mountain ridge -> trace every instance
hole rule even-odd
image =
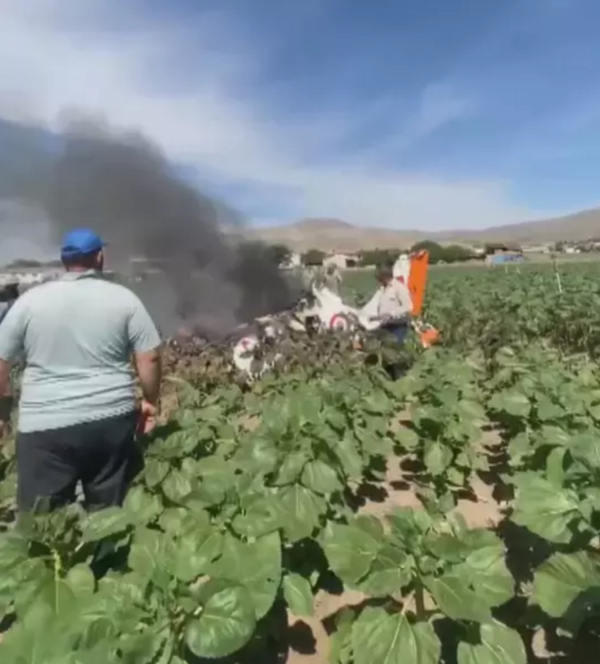
[[[577,242],[600,237],[600,208],[593,208],[568,215],[540,220],[527,221],[475,230],[461,229],[429,232],[416,229],[399,230],[356,226],[336,218],[305,218],[289,225],[280,225],[246,230],[247,237],[275,244],[284,244],[297,251],[304,251],[313,248],[329,251],[351,251],[393,248],[404,248],[422,240],[427,239],[443,243],[480,244],[494,241],[515,243],[532,246],[564,241]]]

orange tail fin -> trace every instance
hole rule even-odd
[[[413,308],[412,313],[415,318],[421,315],[424,301],[425,290],[427,279],[429,256],[429,251],[422,251],[410,256],[410,269],[408,283],[408,287],[411,294]]]

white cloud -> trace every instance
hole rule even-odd
[[[398,141],[415,141],[469,111],[469,105],[450,88],[437,84],[424,89],[419,109],[403,136],[390,137],[390,144],[364,153],[347,153],[325,163],[308,158],[306,147],[319,141],[335,143],[340,134],[349,133],[361,117],[330,118],[326,114],[301,124],[287,123],[258,99],[249,102],[236,87],[242,79],[246,91],[263,56],[253,59],[251,51],[227,42],[227,34],[214,35],[221,24],[209,15],[205,24],[193,23],[198,42],[186,63],[191,27],[183,25],[166,26],[158,33],[155,25],[138,15],[134,30],[113,32],[94,30],[90,18],[116,4],[105,0],[0,0],[0,117],[55,125],[64,109],[74,108],[99,113],[116,125],[141,129],[175,160],[203,167],[226,183],[260,186],[262,201],[265,188],[273,188],[277,200],[286,199],[288,216],[338,216],[354,223],[412,228],[480,227],[530,218],[538,213],[512,204],[503,183],[447,180],[420,174],[419,178],[385,165],[386,151]],[[157,62],[178,61],[189,67],[185,92],[167,93],[152,77]]]

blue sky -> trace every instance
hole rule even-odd
[[[55,129],[65,111],[76,109],[98,114],[117,127],[139,128],[163,148],[188,177],[236,206],[255,224],[281,223],[307,216],[336,217],[364,225],[427,229],[476,228],[560,214],[600,204],[595,170],[600,157],[600,38],[600,3],[596,0],[189,0],[115,2],[111,0],[0,0],[0,57],[0,119]]]

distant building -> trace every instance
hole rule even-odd
[[[60,278],[64,273],[64,269],[53,267],[48,268],[33,268],[29,269],[25,268],[0,268],[0,288],[10,284],[18,284],[21,291],[23,291],[40,284]],[[113,280],[115,277],[115,272],[108,270],[104,270],[103,275],[105,278]]]
[[[523,262],[524,258],[523,253],[509,252],[502,252],[488,255],[487,259],[488,263],[492,265],[496,265],[514,263],[518,263]]]
[[[323,266],[334,265],[341,269],[345,269],[355,267],[359,264],[361,257],[359,253],[351,252],[333,252],[323,259]]]
[[[549,245],[534,245],[530,246],[523,247],[523,253],[538,253],[547,254],[551,253],[552,249]]]
[[[26,288],[52,280],[60,276],[64,271],[59,268],[5,268],[0,270],[0,287],[12,283],[17,283],[21,287]]]

